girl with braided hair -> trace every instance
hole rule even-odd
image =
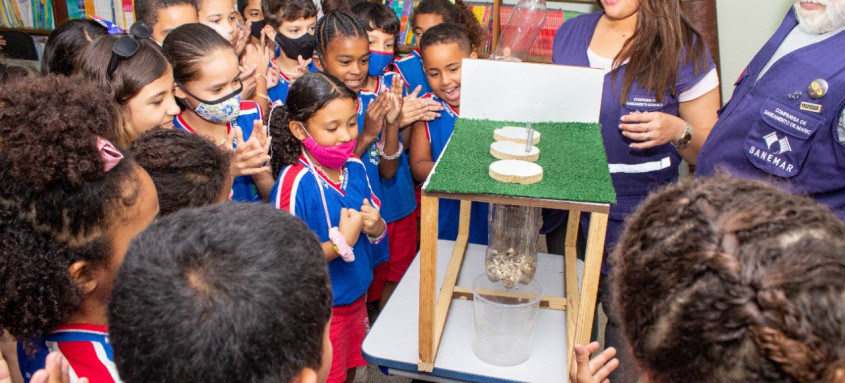
[[[353,152],[358,136],[357,94],[329,73],[307,73],[293,83],[284,105],[277,103],[270,111],[269,124],[272,140],[272,154],[271,165],[278,177],[271,193],[271,203],[303,220],[318,237],[328,266],[333,296],[333,312],[330,324],[330,339],[333,349],[331,368],[328,378],[328,383],[339,383],[354,375],[355,369],[366,365],[361,348],[367,329],[366,292],[373,278],[373,268],[387,260],[387,225],[380,215],[381,202],[374,192],[364,164]],[[324,17],[329,19],[337,10]]]
[[[613,283],[614,302],[635,359],[650,382],[832,382],[845,380],[845,226],[827,209],[807,197],[789,194],[757,181],[733,180],[722,177],[678,183],[650,196],[632,216],[613,256],[615,279]]]

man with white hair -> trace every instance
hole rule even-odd
[[[780,27],[753,59],[737,81],[732,98],[720,112],[719,119],[699,153],[696,169],[696,176],[709,176],[725,169],[735,177],[783,180],[795,192],[804,193],[831,207],[841,220],[845,219],[845,95],[845,0],[796,0]]]

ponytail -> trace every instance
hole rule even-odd
[[[297,162],[298,157],[301,152],[301,143],[292,133],[289,128],[290,118],[290,111],[286,105],[276,102],[272,107],[269,113],[268,120],[268,127],[272,138],[271,143],[271,158],[270,162],[273,174],[277,177],[284,166],[291,165]]]

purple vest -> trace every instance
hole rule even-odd
[[[661,103],[657,101],[654,93],[644,89],[634,82],[628,98],[620,104],[622,85],[627,63],[619,69],[615,79],[612,72],[605,75],[600,118],[603,139],[609,164],[637,165],[649,163],[660,163],[659,170],[643,172],[621,172],[611,173],[612,180],[617,196],[617,204],[611,205],[606,242],[606,249],[610,250],[616,242],[622,226],[622,222],[650,192],[677,179],[681,157],[671,144],[667,144],[643,150],[628,147],[633,141],[623,136],[618,126],[621,116],[635,111],[650,112],[657,111],[677,116],[679,103],[678,97],[667,92],[663,95]],[[604,12],[597,12],[576,17],[563,23],[554,36],[552,59],[557,64],[590,67],[587,52],[597,24]],[[680,94],[700,81],[714,66],[708,52],[707,59],[707,69],[696,72],[692,63],[684,64],[685,58],[680,56],[676,84],[676,93]],[[560,85],[569,92],[578,92],[578,89],[566,88],[566,84]]]
[[[731,100],[720,112],[720,116],[699,154],[696,170],[696,176],[711,176],[723,168],[736,177],[773,180],[777,183],[786,183],[792,191],[806,194],[831,207],[840,219],[845,219],[845,147],[838,139],[837,127],[845,102],[845,31],[820,42],[801,48],[781,58],[755,83],[760,72],[792,29],[798,24],[794,11],[790,10],[777,31],[754,58],[738,80]],[[826,94],[816,99],[809,96],[808,86],[817,79],[825,80],[829,85]]]

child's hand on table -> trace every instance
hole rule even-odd
[[[350,247],[354,247],[355,243],[357,243],[359,237],[362,230],[363,222],[362,214],[354,209],[342,208],[339,222],[338,229],[345,239]]]
[[[379,210],[370,205],[368,200],[364,198],[361,208],[361,213],[363,220],[363,224],[362,231],[370,237],[379,237],[384,231],[384,222],[381,217]]]

